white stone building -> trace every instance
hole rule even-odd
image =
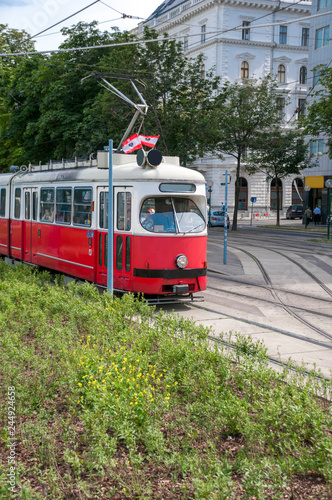
[[[313,0],[312,7],[312,14],[310,27],[311,41],[309,48],[308,75],[308,105],[312,100],[312,86],[314,91],[320,88],[318,83],[319,72],[314,70],[317,65],[323,65],[331,68],[332,64],[332,5],[331,0]],[[326,139],[323,134],[318,137],[313,137],[310,145],[312,154],[317,154],[318,166],[312,169],[303,171],[306,177],[306,184],[311,187],[307,201],[311,208],[318,204],[322,210],[322,222],[325,222],[328,201],[327,198],[328,192],[325,186],[326,179],[332,179],[332,159],[327,155]]]
[[[140,36],[145,25],[155,29],[159,34],[166,33],[183,41],[184,52],[186,56],[195,57],[201,53],[204,55],[205,70],[215,67],[215,73],[224,81],[239,81],[243,78],[261,78],[271,73],[277,76],[280,99],[290,97],[290,102],[285,109],[287,126],[290,126],[306,97],[308,72],[308,59],[311,1],[293,2],[287,3],[269,0],[165,0],[147,20],[138,25],[137,32]],[[250,197],[258,197],[254,207],[255,213],[271,215],[276,208],[275,188],[271,183],[267,183],[264,175],[249,176],[243,168],[241,175],[241,189],[239,211],[239,218],[249,215],[251,208]],[[221,162],[217,157],[207,156],[202,159],[198,159],[193,166],[201,171],[212,186],[211,199],[211,207],[219,207],[225,200],[225,187],[221,185],[225,169],[232,176],[228,192],[228,204],[230,213],[234,207],[235,173],[235,162],[230,157]],[[299,176],[296,187],[293,182],[294,177],[283,180],[281,204],[283,213],[293,203],[299,203],[303,195],[303,176]]]

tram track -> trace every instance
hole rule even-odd
[[[314,315],[321,317],[332,319],[332,314],[320,312],[310,309],[292,305],[291,308]],[[241,298],[248,298],[247,294],[228,290],[220,289],[216,287],[209,285],[208,289],[217,292],[223,292],[226,294],[234,296]],[[282,304],[274,302],[266,298],[258,297],[252,297],[255,301],[259,301],[265,304],[272,305],[279,307],[283,307]],[[296,294],[300,297],[303,297],[312,299],[313,298],[304,295]],[[252,285],[251,284],[252,288],[259,287],[259,285]],[[279,289],[279,291],[283,291],[284,293],[288,293],[288,291]],[[267,286],[261,287],[266,290],[269,290]],[[317,301],[321,299],[316,298]],[[325,300],[329,303],[331,301]]]
[[[210,273],[214,275],[218,275],[229,282],[236,283],[243,285],[269,290],[269,286],[265,284],[257,283],[253,284],[253,281],[246,281],[241,278],[237,279],[225,273],[212,269],[208,269],[208,273]],[[274,285],[274,290],[285,293],[299,297],[317,301],[331,303],[331,300],[327,298],[319,297],[302,293],[297,292],[292,290],[288,290]],[[215,290],[220,290],[216,287]],[[209,286],[210,289],[214,287]]]
[[[322,336],[332,341],[332,335],[317,327],[302,317],[298,314],[289,306],[283,302],[274,288],[273,284],[269,275],[265,269],[261,262],[256,256],[244,249],[231,245],[231,248],[234,248],[244,253],[254,260],[259,269],[270,292],[275,299],[283,308],[289,314],[305,325],[309,328],[317,333]],[[307,274],[317,283],[330,295],[331,290],[322,283],[318,278],[308,271],[307,270]],[[290,259],[294,264],[298,265],[298,263],[292,259]],[[275,252],[279,254],[285,257],[284,255],[279,252]],[[302,269],[305,266],[299,265],[300,268]]]
[[[287,368],[289,370],[294,371],[299,374],[307,376],[311,376],[321,381],[330,382],[332,381],[332,379],[328,378],[315,374],[300,367],[295,367],[289,364],[276,359],[269,356],[267,356],[268,361],[273,364],[275,364],[283,368]],[[214,337],[209,335],[207,338],[211,341],[225,346],[232,349],[237,349],[236,345],[219,338]]]
[[[310,343],[325,348],[332,349],[332,344],[328,344],[305,336],[300,335],[281,329],[255,321],[250,320],[239,316],[232,315],[228,313],[223,313],[218,310],[203,306],[193,303],[189,304],[192,308],[199,309],[212,313],[242,322],[250,325],[257,326],[265,330],[269,330],[292,338]]]

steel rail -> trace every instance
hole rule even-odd
[[[283,362],[267,356],[267,360],[272,363],[279,365],[277,366],[285,367],[300,374],[305,374],[303,375],[311,376],[319,380],[322,380],[327,382],[331,382],[332,380],[328,378],[320,376],[309,371],[304,370],[299,367],[295,367],[286,363]],[[212,336],[208,336],[207,338],[212,341],[218,343],[222,344],[233,349],[237,349],[236,345],[226,341]]]
[[[209,290],[213,290],[217,292],[221,292],[232,295],[242,298],[247,298],[248,296],[244,293],[226,290],[215,287],[209,285],[208,290],[203,292],[207,294]],[[315,311],[311,309],[305,309],[302,307],[292,305],[291,308],[310,313],[311,314],[332,319],[332,314],[324,313]],[[283,304],[277,303],[277,304],[271,300],[265,298],[257,297],[251,297],[256,301],[260,301],[264,303],[275,305],[279,307],[283,307]],[[309,297],[305,295],[301,294],[296,294],[303,298],[316,299],[312,297]],[[262,288],[266,290],[270,289],[266,286],[261,287],[260,285],[252,285],[253,288],[257,286]],[[288,291],[278,289],[278,291],[282,291],[284,293],[288,293]],[[327,302],[330,303],[330,301],[326,299]],[[316,298],[317,301],[321,299]]]
[[[269,288],[272,294],[280,303],[287,312],[301,322],[317,333],[331,340],[332,340],[332,335],[316,327],[296,313],[297,312],[292,311],[290,307],[283,303],[283,302],[278,295],[274,289],[270,278],[259,259],[249,252],[245,250],[235,247],[232,248],[236,248],[251,257],[259,268],[267,285],[269,285]]]
[[[290,332],[267,325],[236,316],[231,315],[227,313],[221,313],[220,311],[209,308],[204,306],[200,306],[196,304],[192,303],[191,306],[195,308],[201,309],[206,311],[218,314],[222,316],[237,320],[244,323],[260,327],[260,328],[273,331],[293,338],[320,346],[325,348],[332,349],[332,344],[327,344],[320,341],[316,340]]]

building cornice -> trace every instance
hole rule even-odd
[[[219,5],[231,5],[242,8],[247,7],[266,10],[275,11],[277,4],[275,0],[197,0],[188,0],[188,1],[169,10],[159,16],[157,16],[141,24],[146,25],[158,31],[167,32],[168,30],[177,26],[211,8],[216,7]],[[283,10],[284,16],[291,12],[292,13],[311,14],[311,3],[304,5],[294,3],[294,5],[285,2],[281,2],[276,13],[280,12],[280,9],[287,6],[287,11]]]
[[[210,40],[209,40],[204,43],[197,45],[185,51],[185,56],[198,52],[203,52],[206,48],[211,46],[215,44],[223,44],[241,46],[245,49],[249,49],[251,47],[257,47],[272,48],[284,51],[295,51],[304,53],[308,53],[308,47],[288,45],[280,45],[274,42],[245,41],[240,39],[233,39],[221,37],[216,37]]]

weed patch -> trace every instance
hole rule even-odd
[[[305,378],[285,371],[278,373],[269,368],[265,347],[239,335],[231,341],[237,347],[230,353],[219,346],[211,349],[207,331],[190,321],[170,315],[156,314],[153,309],[129,294],[120,299],[99,293],[92,285],[53,285],[47,273],[38,273],[22,266],[11,268],[0,262],[0,350],[2,362],[0,368],[1,391],[0,498],[41,499],[95,498],[100,499],[252,499],[331,498],[332,470],[332,415],[330,402],[318,396],[331,391],[331,383],[318,384],[313,376]],[[15,451],[15,491],[9,490],[8,476],[10,449]],[[15,388],[15,426],[9,425],[8,387]],[[16,445],[11,448],[13,427]]]

